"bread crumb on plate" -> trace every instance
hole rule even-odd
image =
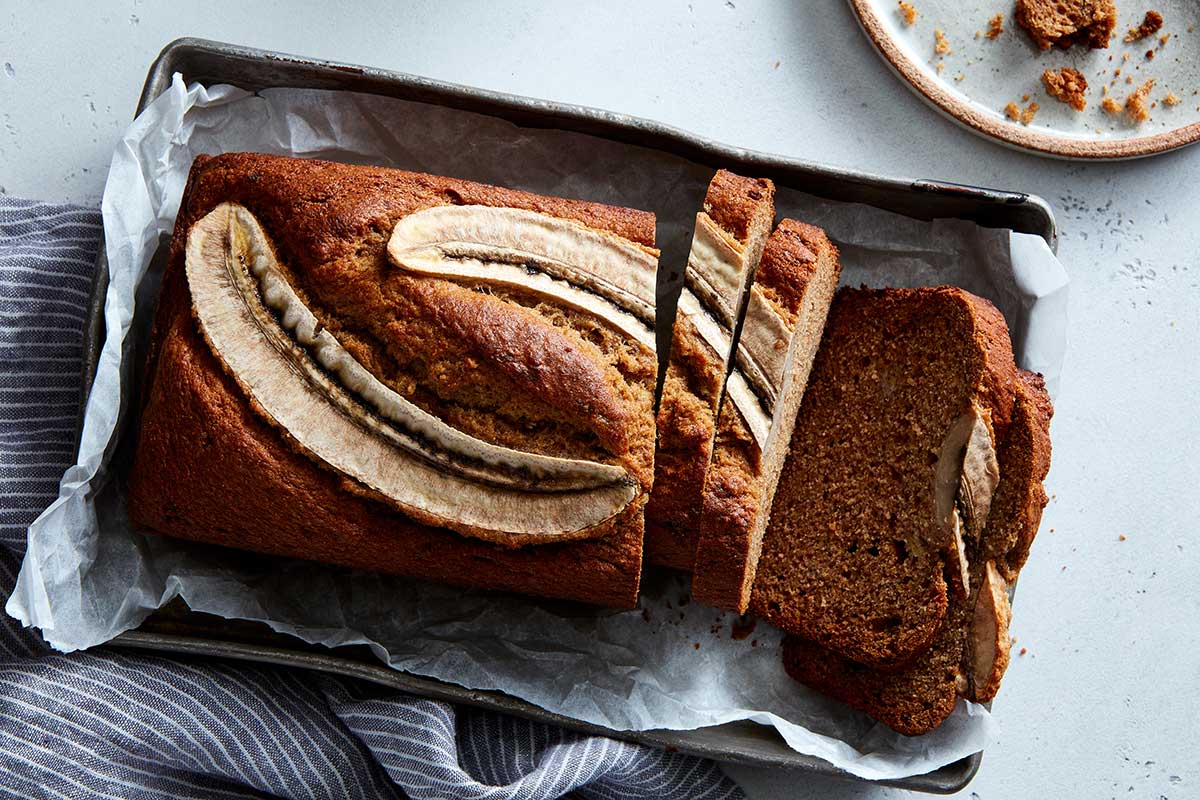
[[[1111,97],[1105,97],[1102,103],[1103,110],[1109,114],[1114,115],[1121,113],[1123,106]]]
[[[1035,101],[1029,104],[1021,113],[1020,118],[1021,125],[1029,125],[1033,120],[1039,110],[1039,104]]]
[[[1041,79],[1046,90],[1049,95],[1070,106],[1077,111],[1083,111],[1086,107],[1087,103],[1085,95],[1089,85],[1084,75],[1079,71],[1069,67],[1065,67],[1058,70],[1047,69],[1043,72]]]
[[[1003,13],[998,13],[988,20],[988,29],[986,35],[987,38],[993,40],[1000,36],[1004,32],[1003,21]]]
[[[1107,48],[1116,22],[1116,8],[1113,0],[1017,0],[1016,17],[1018,23],[1041,49],[1048,50],[1054,46],[1068,48],[1076,44],[1084,44],[1091,48]]]
[[[934,32],[935,43],[934,48],[935,53],[942,55],[948,54],[952,51],[949,42],[940,28],[936,28]]]
[[[1163,99],[1163,103],[1168,106],[1178,106],[1181,102],[1181,98],[1172,91],[1167,94]]]
[[[1163,22],[1163,18],[1159,12],[1155,10],[1150,10],[1145,13],[1143,21],[1137,28],[1130,28],[1124,38],[1124,42],[1133,42],[1152,35],[1156,33],[1162,28]]]
[[[898,5],[900,13],[906,25],[911,26],[915,24],[918,14],[916,8],[911,4],[902,0],[898,0]]]
[[[1135,123],[1141,123],[1149,120],[1149,110],[1146,100],[1155,83],[1155,79],[1150,79],[1140,86],[1126,98],[1125,109],[1127,116]]]

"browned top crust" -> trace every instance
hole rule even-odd
[[[1018,0],[1016,13],[1017,23],[1028,32],[1031,39],[1044,51],[1056,45],[1065,49],[1077,44],[1085,44],[1091,48],[1106,48],[1116,25],[1116,8],[1113,0]]]
[[[1003,601],[995,622],[1002,632],[985,682],[972,677],[973,637],[976,625],[975,608],[985,580],[986,562],[1013,565],[1004,577],[1011,583],[1028,553],[1028,546],[1036,533],[1046,495],[1041,485],[1049,465],[1048,426],[1052,410],[1040,376],[1020,369],[1012,424],[999,452],[1001,476],[981,542],[970,543],[971,592],[968,598],[953,594],[945,623],[930,648],[895,673],[871,669],[793,635],[784,639],[784,667],[793,678],[865,712],[905,735],[921,735],[938,727],[952,711],[959,695],[982,703],[992,699],[1009,661],[1007,603]]]
[[[655,456],[655,479],[646,514],[647,535],[646,557],[652,563],[690,572],[695,545],[704,479],[712,451],[718,406],[727,371],[726,354],[716,354],[684,314],[674,320],[671,347],[657,419],[657,444]],[[745,178],[720,169],[710,183],[702,209],[745,249],[756,237],[766,238],[774,218],[774,185],[770,180]]]
[[[232,154],[195,161],[178,218],[148,360],[143,422],[129,490],[134,522],[162,533],[440,580],[618,605],[634,604],[640,567],[642,499],[594,534],[604,539],[589,544],[538,547],[525,554],[416,525],[384,507],[371,493],[295,452],[288,434],[270,431],[200,339],[192,321],[183,264],[184,244],[192,224],[222,201],[247,206],[267,231],[293,286],[325,327],[385,384],[449,424],[488,441],[549,454],[588,458],[623,465],[648,489],[652,476],[654,359],[593,318],[547,305],[535,296],[409,276],[389,267],[384,249],[395,221],[422,208],[456,203],[507,206],[559,216],[624,236],[649,249],[655,235],[653,214],[395,170],[250,154]],[[322,523],[274,519],[288,502],[306,505],[314,495],[331,513]],[[188,441],[218,440],[231,464],[224,470]],[[232,485],[224,480],[247,465],[257,466]],[[254,498],[270,489],[274,501],[262,507]],[[216,488],[217,494],[195,491],[197,482]],[[233,524],[240,516],[253,530]]]
[[[755,284],[778,314],[794,326],[799,315],[808,286],[816,272],[815,268],[819,252],[837,259],[837,249],[821,228],[793,219],[782,219],[768,240],[755,277]]]
[[[717,224],[739,241],[744,242],[751,238],[756,222],[761,218],[764,201],[770,203],[773,210],[774,184],[768,179],[747,178],[723,169],[718,171],[710,182],[702,209],[711,216]]]
[[[751,600],[751,610],[773,624],[869,666],[894,670],[930,645],[946,613],[945,553],[920,552],[919,542],[940,540],[933,510],[933,474],[941,444],[953,422],[974,403],[990,414],[996,440],[1002,439],[1011,415],[1015,368],[1004,319],[992,304],[957,287],[839,291],[833,304],[780,479]]]

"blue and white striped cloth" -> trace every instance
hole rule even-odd
[[[399,694],[354,681],[287,669],[112,652],[54,654],[11,618],[0,619],[0,797],[262,797],[317,798],[380,797],[514,799],[556,798],[737,798],[741,791],[713,763],[599,737],[579,735],[522,720]],[[73,458],[83,323],[101,226],[97,210],[24,201],[0,195],[0,601],[15,583],[28,525],[57,494],[58,480]]]

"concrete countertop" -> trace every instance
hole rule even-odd
[[[1023,574],[1013,627],[1019,643],[996,707],[1002,733],[965,796],[985,800],[1013,797],[1200,797],[1197,755],[1200,673],[1200,547],[1193,530],[1200,513],[1200,467],[1191,457],[1200,447],[1197,399],[1200,395],[1200,148],[1127,163],[1083,164],[1054,161],[1011,151],[967,132],[938,116],[891,75],[860,33],[846,3],[836,0],[797,3],[756,0],[577,3],[362,2],[340,14],[328,3],[228,2],[153,4],[129,0],[101,3],[67,0],[55,4],[5,3],[0,18],[0,192],[53,201],[98,203],[113,144],[130,119],[148,66],[165,42],[188,35],[400,70],[474,86],[592,106],[653,118],[730,143],[883,174],[925,177],[1038,193],[1053,205],[1062,229],[1060,255],[1072,278],[1070,346],[1053,424],[1054,465],[1046,487],[1052,498],[1030,563]],[[894,798],[908,792],[754,770],[730,769],[755,798]]]

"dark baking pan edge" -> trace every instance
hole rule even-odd
[[[233,84],[249,90],[277,87],[315,88],[364,92],[434,104],[502,118],[524,127],[568,130],[669,152],[700,164],[744,170],[815,195],[847,202],[860,202],[921,219],[956,218],[1043,236],[1052,249],[1057,250],[1057,228],[1050,206],[1038,196],[921,179],[901,180],[822,166],[796,159],[736,148],[659,123],[601,110],[486,91],[385,70],[300,57],[186,37],[169,43],[151,66],[137,108],[137,114],[168,87],[176,71],[192,82]],[[497,710],[589,733],[606,735],[737,764],[794,770],[834,777],[854,778],[822,760],[794,752],[771,729],[748,721],[692,731],[617,732],[561,716],[497,692],[479,692],[324,651],[307,651],[298,639],[294,648],[223,640],[214,628],[208,637],[138,630],[125,633],[110,642],[112,646],[245,660],[299,667],[355,677],[419,695]],[[983,754],[977,753],[927,774],[878,783],[928,793],[955,793],[968,784],[977,771]],[[108,282],[107,259],[101,251],[84,344],[83,390],[89,392],[104,339],[104,300]]]

